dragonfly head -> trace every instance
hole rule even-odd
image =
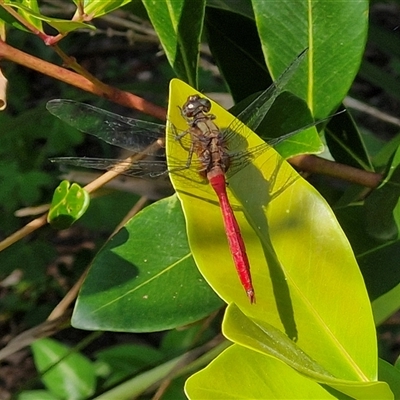
[[[194,118],[200,113],[207,113],[210,111],[211,107],[211,103],[208,99],[200,97],[199,95],[192,95],[190,96],[189,96],[186,102],[183,106],[181,111],[184,118]]]

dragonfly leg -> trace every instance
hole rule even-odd
[[[189,152],[188,158],[186,164],[186,168],[189,168],[191,164],[194,150],[193,142],[190,147]]]

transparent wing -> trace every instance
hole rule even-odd
[[[189,181],[201,183],[206,183],[206,180],[199,174],[199,170],[203,167],[200,161],[194,160],[188,165],[179,161],[171,162],[168,169],[166,160],[150,160],[128,161],[120,159],[108,158],[71,157],[58,157],[50,159],[51,162],[60,164],[86,168],[90,168],[100,170],[114,170],[124,175],[151,180],[162,177],[166,178],[169,173],[177,174],[183,176]]]
[[[167,165],[165,161],[155,160],[151,161],[147,160],[131,162],[124,160],[105,158],[100,158],[60,157],[51,159],[49,160],[52,162],[79,167],[89,168],[101,170],[115,170],[125,175],[144,178],[156,178],[167,174]]]
[[[85,133],[95,136],[108,143],[134,152],[141,152],[158,139],[165,137],[165,126],[158,124],[121,116],[93,106],[86,104],[64,99],[56,99],[48,102],[46,106],[49,112],[71,126]]]
[[[244,139],[236,133],[241,131],[246,124],[251,130],[255,131],[262,121],[276,99],[285,89],[286,86],[294,74],[298,69],[301,63],[304,59],[307,53],[307,48],[299,55],[281,75],[277,78],[275,82],[258,96],[241,112],[237,115],[237,119],[228,127],[223,130],[224,140],[226,141],[228,148],[232,151],[236,151],[245,147]]]

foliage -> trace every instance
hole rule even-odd
[[[261,155],[229,179],[229,191],[248,251],[257,300],[255,305],[250,304],[234,272],[214,192],[184,172],[170,176],[177,194],[150,205],[133,218],[97,252],[76,303],[72,319],[74,328],[126,332],[153,332],[194,324],[183,332],[171,330],[163,338],[158,349],[141,346],[110,348],[96,354],[94,363],[79,352],[47,338],[32,344],[33,357],[48,392],[40,391],[40,396],[67,398],[72,387],[76,398],[101,397],[132,398],[161,380],[176,376],[182,398],[182,378],[188,378],[184,389],[188,398],[399,398],[399,367],[378,360],[374,322],[381,322],[399,307],[398,248],[399,244],[398,169],[398,139],[386,144],[369,141],[348,113],[337,116],[320,132],[327,144],[330,158],[358,169],[344,169],[343,179],[354,173],[346,188],[332,188],[327,181],[315,184],[323,196],[292,169],[285,159],[296,155],[315,153],[321,148],[309,119],[324,120],[340,107],[360,67],[368,30],[368,3],[364,0],[348,2],[234,1],[179,1],[143,0],[143,7],[122,0],[112,2],[76,1],[77,11],[72,21],[44,16],[35,1],[0,1],[0,18],[15,28],[33,32],[47,44],[55,45],[69,33],[84,27],[93,30],[91,20],[126,5],[150,19],[177,79],[171,82],[167,126],[167,150],[169,167],[184,162],[187,153],[173,135],[188,128],[178,108],[201,87],[202,78],[199,66],[199,41],[206,40],[236,104],[234,112],[263,138],[272,137],[274,130],[284,134],[307,125],[307,132],[279,142],[275,149],[265,146],[263,140],[241,124],[237,125],[239,147],[259,149]],[[50,189],[57,184],[46,172],[46,158],[63,153],[83,139],[70,129],[60,135],[61,123],[36,110],[5,117],[1,122],[3,132],[0,171],[4,191],[0,198],[0,206],[9,214],[19,207],[50,197]],[[217,327],[204,320],[223,305],[221,298],[228,304],[222,322],[223,335],[233,343],[212,341]],[[238,122],[214,101],[211,108],[219,127],[229,127]],[[367,195],[360,187],[359,176],[376,177],[383,173],[382,183]],[[68,57],[62,54],[63,61],[108,94],[106,88]],[[272,80],[283,81],[290,63],[304,50],[308,49],[284,83],[264,92]],[[15,269],[11,247],[3,253],[7,273]],[[377,76],[364,61],[360,74],[375,82]],[[101,225],[106,215],[98,210],[89,223]],[[7,232],[17,227],[14,218],[6,218],[3,228]],[[257,114],[241,113],[252,100]],[[62,36],[46,34],[44,22]],[[392,54],[385,40],[377,33],[374,37]],[[39,393],[24,391],[20,398],[38,397]],[[116,222],[118,212],[114,206],[108,219]],[[389,77],[378,82],[390,92]],[[169,389],[171,398],[178,398],[173,383]],[[254,93],[261,92],[263,101],[258,103]],[[34,253],[25,248],[25,254],[34,257]]]

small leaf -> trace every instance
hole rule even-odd
[[[101,16],[109,13],[131,2],[133,0],[119,0],[107,1],[89,0],[85,0],[84,5],[85,3],[84,12],[93,18],[97,18]],[[74,0],[74,3],[76,3],[81,0]]]
[[[72,352],[69,348],[53,339],[45,338],[36,341],[31,345],[33,353],[35,365],[39,372],[43,374],[42,379],[45,385],[52,393],[60,398],[71,399],[87,398],[93,394],[95,389],[96,380],[94,367],[90,361],[81,354]]]
[[[36,20],[35,26],[41,26],[42,20],[57,30],[60,34],[65,34],[74,30],[83,28],[90,29],[96,29],[95,27],[89,24],[81,22],[66,20],[59,19],[45,16],[38,11],[36,11],[14,1],[6,1],[5,3],[18,9],[29,17],[30,20]],[[43,32],[43,28],[39,30]]]
[[[67,180],[63,180],[55,190],[47,219],[52,226],[58,229],[66,229],[82,216],[88,208],[90,201],[90,195],[82,188],[78,184],[74,183],[72,185]]]

